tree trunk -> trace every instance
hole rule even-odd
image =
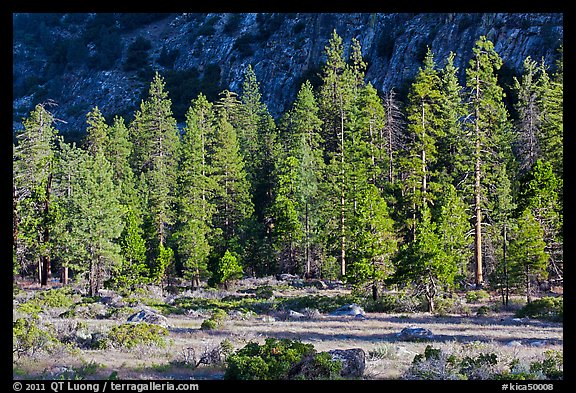
[[[530,287],[530,282],[529,269],[528,265],[526,265],[525,270],[525,277],[526,289],[527,303],[531,303],[532,299],[531,300]]]
[[[427,302],[427,311],[431,313],[433,313],[435,309],[434,301],[434,297],[431,295],[426,294]]]
[[[46,286],[48,283],[48,279],[52,276],[51,269],[51,263],[49,255],[42,255],[42,268],[43,272],[41,282],[41,286]],[[46,221],[49,214],[50,203],[50,199],[52,183],[52,175],[50,172],[48,179],[46,187],[46,198],[44,202],[44,213],[43,211],[44,218]],[[49,223],[45,221],[43,231],[43,242],[46,246],[50,240],[50,234]]]
[[[376,301],[378,300],[378,289],[376,284],[375,281],[372,285],[372,298],[375,302]]]
[[[63,266],[61,270],[61,282],[63,286],[67,285],[68,283],[68,268],[67,266]]]
[[[508,306],[509,302],[509,276],[507,262],[507,227],[505,223],[504,225],[503,254],[504,272],[505,288],[505,292],[504,305]]]

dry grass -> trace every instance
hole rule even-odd
[[[168,347],[140,347],[130,350],[109,349],[99,350],[75,349],[71,351],[63,349],[58,356],[39,355],[34,359],[22,359],[14,363],[14,377],[31,376],[52,378],[65,368],[78,370],[87,364],[99,366],[83,377],[87,379],[104,379],[116,372],[119,379],[222,379],[224,368],[220,365],[202,365],[195,368],[184,361],[193,353],[197,356],[218,346],[227,338],[237,350],[250,341],[262,342],[268,337],[296,339],[313,344],[318,351],[337,349],[361,348],[368,354],[365,379],[400,379],[410,366],[415,355],[423,352],[428,343],[449,353],[462,353],[473,348],[495,353],[503,360],[517,359],[530,361],[540,358],[546,349],[563,350],[563,324],[559,323],[515,319],[511,311],[498,311],[486,316],[437,316],[426,313],[404,314],[367,313],[364,320],[344,316],[338,317],[327,314],[313,314],[307,319],[271,321],[255,314],[245,318],[230,318],[226,320],[222,329],[206,331],[199,329],[206,315],[196,312],[168,315],[169,333]],[[399,341],[396,335],[407,326],[428,328],[435,335],[431,342],[415,342]],[[81,320],[92,331],[105,331],[123,322],[118,320],[85,318]],[[65,325],[65,321],[50,314],[44,320],[55,325]],[[298,293],[331,294],[328,290],[320,291],[308,288]],[[201,296],[216,296],[214,292],[208,291]],[[269,284],[262,280],[257,285]],[[345,293],[340,289],[333,294]]]

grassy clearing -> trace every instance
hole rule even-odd
[[[313,345],[318,352],[336,349],[362,348],[367,353],[365,379],[406,379],[416,355],[424,353],[428,344],[448,354],[461,354],[473,348],[495,354],[500,362],[516,362],[527,370],[533,362],[543,362],[546,351],[561,351],[563,346],[563,324],[556,319],[538,319],[517,316],[517,312],[524,308],[520,300],[514,300],[507,309],[498,304],[498,298],[486,298],[485,294],[459,295],[440,303],[436,314],[417,311],[419,302],[402,295],[387,294],[377,303],[364,300],[344,288],[322,289],[311,287],[296,288],[271,279],[244,281],[228,292],[202,289],[195,292],[185,291],[175,295],[152,290],[124,297],[108,292],[100,298],[87,298],[71,291],[66,299],[49,291],[18,290],[14,301],[13,318],[22,322],[14,329],[21,341],[14,344],[22,349],[13,362],[13,376],[17,379],[35,378],[40,379],[70,378],[83,379],[221,379],[225,374],[225,365],[222,344],[231,351],[240,349],[250,342],[263,344],[267,338],[298,340]],[[103,345],[120,332],[128,334],[126,318],[142,309],[150,310],[167,317],[167,328],[149,331],[150,339],[136,342],[133,336],[127,338],[130,345]],[[432,340],[423,342],[400,341],[396,334],[408,326],[429,328],[433,334]],[[365,318],[329,315],[339,306],[356,302],[365,308]],[[304,315],[291,318],[288,310],[293,310]],[[213,328],[206,326],[209,320],[214,322]],[[49,338],[50,345],[41,344]]]

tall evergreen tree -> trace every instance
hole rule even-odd
[[[360,77],[361,67],[350,69],[345,60],[341,37],[334,31],[325,49],[327,61],[323,69],[322,78],[323,82],[319,94],[320,114],[324,124],[325,158],[329,164],[327,168],[327,175],[328,179],[325,195],[339,197],[339,202],[331,198],[326,201],[331,210],[327,210],[328,220],[332,222],[337,218],[337,226],[329,225],[325,228],[334,232],[330,235],[333,245],[336,235],[339,243],[338,256],[340,264],[340,276],[346,276],[346,235],[348,230],[346,224],[346,216],[349,209],[346,199],[347,187],[349,187],[346,180],[348,165],[346,158],[346,134],[349,129],[349,113],[356,84]],[[334,211],[337,206],[340,211]]]
[[[176,183],[176,172],[178,160],[179,142],[179,132],[176,125],[176,121],[172,115],[171,102],[168,96],[163,79],[157,72],[151,83],[147,100],[143,101],[130,126],[130,133],[133,144],[133,162],[135,173],[140,179],[140,185],[145,193],[143,197],[146,202],[144,215],[148,248],[151,252],[148,257],[149,262],[153,271],[160,249],[157,247],[169,248],[166,242],[170,234],[170,226],[174,224],[174,190]]]
[[[539,140],[543,159],[552,163],[555,173],[558,178],[563,178],[563,76],[563,46],[559,49],[561,56],[557,63],[556,72],[549,78],[544,62],[541,63],[538,84],[540,90],[542,113],[542,118],[541,131]]]
[[[436,207],[437,225],[437,231],[443,246],[446,258],[452,260],[454,265],[458,268],[458,274],[460,279],[465,278],[469,260],[471,259],[470,251],[469,247],[470,243],[467,235],[470,230],[470,218],[467,210],[467,206],[457,192],[456,188],[451,183],[446,183],[442,185],[440,196],[439,196]]]
[[[247,245],[246,256],[252,261],[251,265],[257,270],[262,270],[258,265],[269,265],[273,258],[271,248],[270,218],[266,214],[273,202],[272,190],[276,181],[274,177],[274,169],[277,159],[277,134],[276,125],[266,106],[262,101],[259,84],[252,66],[248,65],[244,73],[244,79],[240,101],[237,124],[232,123],[237,131],[240,149],[245,161],[245,168],[254,206],[254,219],[250,227],[250,239]]]
[[[19,263],[24,263],[24,259],[38,260],[38,275],[41,285],[45,286],[52,274],[51,263],[55,206],[53,202],[53,180],[55,168],[55,145],[57,137],[57,130],[53,127],[54,119],[53,115],[46,109],[45,104],[39,104],[23,122],[24,129],[16,134],[17,143],[13,153],[13,165],[14,181],[13,185],[14,213],[17,217],[18,230],[13,233],[17,236],[14,240],[15,250]]]
[[[82,245],[83,258],[79,259],[77,265],[72,266],[82,272],[87,270],[88,274],[90,296],[96,296],[113,267],[120,262],[120,247],[116,242],[122,231],[124,224],[122,214],[122,207],[119,200],[119,188],[113,183],[111,166],[102,153],[97,153],[95,157],[87,154],[79,164],[78,175],[74,182],[71,200],[71,208],[74,214],[71,218],[71,227],[72,237]]]
[[[202,93],[193,102],[186,115],[186,125],[182,142],[178,175],[178,216],[176,229],[174,235],[176,239],[178,257],[181,261],[185,277],[191,281],[193,288],[200,286],[200,279],[207,276],[207,261],[211,247],[209,243],[214,207],[210,201],[215,187],[211,178],[210,156],[214,139],[214,115],[212,105]]]
[[[442,288],[453,287],[454,279],[458,269],[455,259],[446,257],[446,253],[440,236],[436,232],[437,228],[435,223],[431,220],[431,215],[428,208],[424,207],[421,218],[417,222],[415,240],[405,244],[400,248],[396,264],[396,270],[390,281],[401,284],[415,285],[415,295],[423,294],[426,298],[429,312],[435,311],[434,299],[439,295]]]
[[[373,300],[378,300],[378,287],[393,271],[392,259],[397,250],[397,241],[394,231],[392,219],[388,216],[388,208],[386,202],[381,196],[375,185],[370,184],[363,192],[359,199],[354,220],[354,226],[356,234],[351,241],[351,262],[348,271],[347,281],[355,285],[363,285],[367,284],[370,286]]]
[[[228,120],[226,110],[221,109],[217,113],[215,141],[212,159],[212,177],[216,183],[214,196],[211,202],[215,205],[215,211],[212,218],[213,226],[221,231],[222,237],[218,243],[213,245],[215,251],[214,255],[219,259],[227,249],[239,254],[241,241],[245,240],[245,232],[248,221],[252,216],[254,209],[249,189],[250,186],[246,176],[244,160],[241,154],[235,129]]]
[[[87,151],[94,157],[99,153],[104,153],[109,144],[108,127],[104,117],[96,105],[86,116],[88,125],[86,132],[86,138],[85,142]]]
[[[531,282],[536,278],[546,278],[547,274],[546,267],[548,258],[548,254],[544,251],[545,245],[543,238],[543,231],[537,221],[529,210],[524,210],[518,220],[518,229],[514,234],[510,243],[509,252],[512,274],[517,277],[521,278],[525,285],[525,292],[528,304],[532,300],[531,292]]]
[[[521,173],[529,170],[535,162],[541,155],[539,138],[541,132],[543,108],[541,106],[542,101],[541,94],[541,90],[538,86],[537,79],[538,64],[528,56],[523,63],[524,68],[521,80],[514,78],[514,84],[513,88],[517,98],[515,102],[515,107],[518,119],[516,123],[517,132],[516,145],[517,153]]]
[[[430,191],[431,186],[430,182],[434,175],[431,171],[431,165],[436,161],[436,141],[444,135],[441,128],[440,106],[442,97],[440,89],[440,78],[434,62],[432,52],[428,49],[423,65],[412,84],[408,98],[409,102],[406,109],[407,114],[408,148],[404,157],[403,166],[406,173],[403,183],[404,190],[403,194],[407,204],[407,215],[412,216],[407,225],[413,240],[415,235],[415,225],[420,210],[433,202],[434,196]]]
[[[432,165],[433,171],[437,173],[439,183],[449,182],[456,186],[460,185],[466,175],[466,167],[471,153],[465,142],[466,140],[463,123],[466,113],[466,108],[463,101],[462,92],[463,89],[458,80],[458,68],[454,66],[455,53],[451,52],[446,60],[446,66],[439,72],[440,82],[440,92],[441,97],[438,108],[439,111],[440,127],[444,130],[437,141],[437,157],[436,164]]]
[[[508,115],[503,100],[503,89],[498,83],[497,72],[502,65],[502,60],[495,51],[493,43],[483,36],[477,41],[473,51],[473,56],[466,71],[466,84],[470,118],[469,125],[471,134],[473,185],[474,227],[475,273],[475,282],[478,287],[482,286],[484,282],[483,265],[483,248],[482,241],[484,216],[488,197],[487,192],[490,183],[495,182],[492,175],[494,168],[510,160],[511,156],[508,151],[511,143],[509,135]],[[510,162],[509,168],[513,168]]]
[[[562,226],[562,213],[557,192],[559,181],[554,173],[553,166],[550,162],[544,162],[539,158],[533,166],[530,172],[521,178],[521,184],[518,196],[517,211],[519,216],[524,210],[528,209],[543,231],[543,238],[546,244],[545,250],[549,256],[549,269],[552,277],[556,279],[563,279]]]

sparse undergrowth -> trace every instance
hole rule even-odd
[[[306,344],[300,341],[300,351],[287,345],[270,345],[258,355],[232,350],[258,340],[269,332],[277,344],[284,336],[292,340],[306,340],[310,328],[310,337],[334,334],[336,346],[327,348],[324,344],[322,350],[342,348],[343,342],[338,338],[344,331],[338,326],[325,333],[323,325],[333,326],[334,318],[330,313],[343,305],[356,303],[365,309],[366,321],[344,317],[348,323],[342,325],[356,328],[377,329],[391,323],[400,325],[405,320],[371,313],[401,313],[407,322],[424,302],[406,292],[383,292],[377,302],[341,287],[335,290],[292,286],[286,283],[251,279],[238,284],[235,289],[226,291],[201,288],[195,291],[186,290],[173,293],[154,289],[137,294],[119,294],[111,290],[94,297],[82,296],[72,286],[58,289],[29,291],[25,289],[15,291],[13,335],[14,362],[13,373],[16,378],[104,378],[119,369],[105,360],[109,353],[127,357],[127,363],[134,374],[123,373],[121,377],[143,375],[177,378],[184,372],[201,375],[242,379],[338,379],[337,367],[324,352],[306,351]],[[531,354],[515,361],[508,358],[514,347],[502,348],[507,355],[502,357],[497,346],[483,354],[479,353],[465,355],[451,350],[424,353],[419,361],[410,365],[405,350],[414,353],[416,344],[383,342],[365,348],[366,360],[379,367],[393,367],[395,377],[414,379],[533,379],[537,378],[562,379],[562,355],[537,346],[557,345],[557,339],[539,336],[540,341],[530,349]],[[475,309],[477,317],[493,317],[502,311],[509,315],[512,310],[502,308],[494,299],[483,302],[477,310],[467,303],[466,293],[456,293],[451,296],[438,297],[436,315],[471,316],[470,307]],[[541,298],[523,307],[517,316],[544,319],[554,322],[562,322],[562,298]],[[128,317],[143,307],[170,318],[170,330],[148,323],[125,323]],[[129,359],[143,350],[159,358],[147,359],[147,364],[134,365]],[[306,314],[314,312],[315,318],[279,318],[291,310]],[[89,365],[93,358],[103,367],[80,369],[82,364]],[[532,345],[518,332],[518,345]],[[450,335],[437,330],[432,326],[433,333],[439,337]],[[274,316],[271,322],[261,322],[261,316]],[[425,314],[417,323],[425,323],[430,314]],[[257,322],[257,334],[251,326],[252,319]],[[284,364],[271,367],[284,356]],[[558,325],[545,324],[556,332]],[[368,374],[367,379],[380,378],[375,374]],[[438,374],[437,366],[443,368],[443,373]],[[53,367],[39,366],[53,362]],[[304,359],[301,368],[294,366]],[[288,356],[288,350],[293,350],[292,357]]]
[[[496,353],[480,351],[475,353],[462,355],[461,350],[448,353],[431,345],[427,345],[423,354],[417,354],[414,358],[411,366],[404,375],[404,379],[431,380],[531,380],[542,379],[555,380],[563,378],[563,357],[560,351],[547,350],[542,360],[533,361],[528,364],[515,358],[510,362],[503,362]]]

